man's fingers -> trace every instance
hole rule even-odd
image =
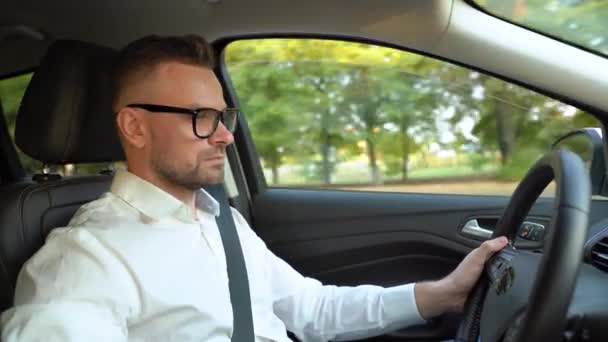
[[[509,240],[505,237],[500,237],[495,239],[485,241],[478,249],[481,256],[484,261],[486,261],[495,253],[503,249],[507,244]]]

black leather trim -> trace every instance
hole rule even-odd
[[[123,160],[123,153],[115,128],[112,106],[112,68],[116,50],[78,41],[58,40],[51,45],[37,70],[34,74],[25,94],[17,117],[15,137],[16,143],[24,152],[33,158],[49,164],[105,162]]]
[[[13,184],[4,188],[0,195],[0,311],[5,310],[12,305],[15,287],[16,278],[22,266],[43,244],[48,233],[54,228],[66,226],[75,212],[81,205],[96,199],[103,193],[108,191],[112,180],[112,176],[106,175],[76,177],[45,183],[22,182]]]

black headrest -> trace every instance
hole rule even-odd
[[[40,65],[35,72],[25,94],[17,117],[15,137],[17,145],[27,154],[33,158],[48,164],[107,162],[123,160],[123,154],[114,124],[114,116],[111,103],[112,91],[112,64],[117,52],[109,48],[77,41],[59,40],[50,46]]]

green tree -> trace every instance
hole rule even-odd
[[[264,162],[272,170],[272,184],[280,183],[279,174],[279,168],[283,161],[284,156],[292,152],[297,135],[293,128],[299,126],[290,122],[298,117],[296,110],[290,101],[288,95],[297,96],[298,89],[294,85],[293,73],[289,65],[277,65],[267,62],[256,64],[254,68],[246,64],[236,65],[231,68],[232,81],[238,90],[239,99],[249,126],[252,131],[256,133],[255,140],[256,148]]]
[[[517,179],[539,155],[549,148],[554,139],[572,129],[584,126],[598,126],[597,121],[587,114],[559,102],[517,86],[467,69],[422,56],[388,48],[348,42],[304,39],[272,39],[235,42],[229,46],[227,56],[228,68],[263,162],[272,171],[273,184],[278,184],[280,165],[298,166],[306,176],[306,182],[334,183],[334,173],[340,161],[358,159],[364,152],[367,159],[372,183],[381,183],[383,168],[392,176],[400,175],[402,181],[408,180],[410,159],[414,153],[429,155],[438,146],[461,155],[469,155],[468,161],[479,171],[485,162],[496,166],[497,155],[500,161],[499,177]],[[475,151],[479,153],[478,158],[469,157]]]
[[[332,51],[339,47],[336,42],[303,40],[274,39],[243,41],[235,43],[228,47],[227,60],[230,74],[255,137],[256,146],[263,160],[267,162],[273,173],[273,183],[279,183],[278,169],[282,162],[282,157],[310,163],[316,154],[320,156],[321,181],[326,184],[330,184],[335,161],[331,154],[341,139],[339,116],[333,104],[341,86],[339,85],[341,74],[339,65],[315,62],[320,58],[319,51],[326,51],[317,45],[324,45],[327,50]]]
[[[438,135],[435,119],[436,110],[441,107],[436,88],[428,84],[427,79],[414,79],[408,82],[403,77],[400,82],[395,82],[390,89],[393,96],[388,104],[383,105],[388,114],[389,120],[398,127],[398,144],[392,144],[399,148],[395,153],[399,156],[401,180],[404,182],[407,181],[409,173],[409,161],[412,154],[417,152],[422,142],[426,140],[437,139]],[[387,152],[393,152],[389,145],[384,150]]]

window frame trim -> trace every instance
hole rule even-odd
[[[554,40],[564,44],[570,46],[580,49],[584,51],[598,56],[605,59],[608,59],[608,56],[597,51],[589,48],[580,44],[570,41],[566,40],[562,38],[529,26],[524,25],[508,19],[492,12],[480,5],[474,0],[464,0],[464,2],[473,8],[485,14],[497,19],[519,27]]]

